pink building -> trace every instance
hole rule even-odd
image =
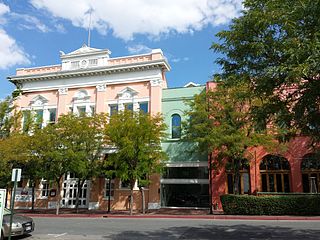
[[[171,69],[160,48],[153,50],[148,54],[129,56],[114,58],[110,57],[111,52],[107,49],[90,48],[85,45],[70,53],[60,53],[61,64],[39,67],[17,69],[15,76],[8,77],[9,80],[22,90],[22,94],[16,101],[17,106],[22,110],[32,110],[43,119],[43,126],[56,121],[59,115],[71,112],[77,114],[83,112],[90,114],[96,112],[106,112],[111,114],[113,110],[121,110],[127,108],[136,111],[140,109],[153,114],[161,112],[162,89],[167,87],[165,73]],[[99,178],[86,183],[80,201],[80,207],[95,209],[105,207],[108,201],[106,180]],[[112,185],[112,195],[114,209],[125,209],[129,206],[127,200],[129,193],[128,186],[116,180]],[[75,207],[75,175],[66,174],[63,184],[63,207]],[[49,195],[51,187],[44,179],[39,186],[36,198],[36,206],[46,208],[55,207],[55,198]],[[149,208],[158,208],[160,204],[159,184],[153,184],[148,188],[146,199]],[[20,201],[16,206],[25,207],[30,207],[30,196],[17,195]],[[154,182],[159,183],[159,176],[154,176]]]

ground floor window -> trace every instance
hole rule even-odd
[[[167,207],[202,207],[207,208],[209,205],[209,184],[161,184],[161,202],[162,206]]]
[[[238,162],[234,159],[230,159],[226,164],[227,184],[227,193],[230,194],[235,194],[236,188],[235,190],[235,186],[237,186],[238,192],[240,194],[249,194],[250,192],[250,188],[249,167],[249,162],[247,159],[243,158],[244,159],[238,159]],[[234,179],[237,177],[237,173],[239,174],[238,176],[238,180]]]
[[[161,181],[161,205],[164,207],[203,207],[207,208],[209,205],[209,180],[207,163],[198,164],[190,163],[174,164],[168,165],[163,174]]]
[[[240,171],[240,176],[238,188],[240,194],[249,194],[250,192],[250,182],[249,173],[244,171],[242,171],[241,173]],[[235,175],[234,173],[227,173],[227,190],[228,194],[234,194],[234,185],[235,179],[234,181]]]
[[[266,155],[262,160],[260,166],[261,184],[261,188],[262,192],[290,192],[290,167],[289,163],[286,158],[283,157],[278,155]]]
[[[313,153],[311,153],[304,156],[301,165],[302,180],[303,186],[303,192],[308,193],[315,193],[319,192],[320,186],[320,157]]]
[[[40,184],[41,193],[40,196],[43,197],[47,197],[49,196],[50,188],[49,181],[43,180],[42,180]]]
[[[105,181],[105,192],[104,196],[105,198],[109,198],[109,195],[111,199],[112,198],[114,197],[114,179],[111,179],[111,180],[106,178]]]

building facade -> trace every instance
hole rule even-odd
[[[195,94],[205,91],[205,86],[196,86],[192,83],[180,88],[163,89],[162,106],[162,111],[167,127],[167,138],[163,140],[162,144],[163,150],[168,154],[168,160],[166,163],[166,167],[161,179],[161,207],[187,207],[208,208],[209,204],[209,188],[208,165],[207,154],[200,154],[196,148],[195,143],[190,142],[182,139],[182,123],[188,120],[185,113],[188,107],[187,101],[192,99]]]
[[[107,49],[99,49],[84,46],[70,53],[60,53],[61,64],[41,67],[17,69],[15,76],[7,78],[20,89],[22,93],[16,100],[16,104],[21,111],[30,110],[40,118],[43,126],[55,122],[60,115],[71,112],[75,114],[85,113],[89,114],[106,112],[111,114],[115,111],[120,111],[126,108],[135,111],[141,110],[154,114],[161,112],[162,89],[167,88],[166,73],[171,69],[160,48],[153,50],[148,54],[120,57],[114,58],[110,57],[111,52]],[[86,182],[80,196],[80,207],[92,209],[105,208],[109,200],[107,179],[98,178]],[[128,186],[120,181],[115,181],[111,183],[112,189],[112,209],[128,209],[128,197],[130,193]],[[62,185],[62,207],[75,207],[76,199],[76,174],[70,173],[65,176]],[[43,179],[37,192],[36,201],[36,207],[55,208],[55,195],[50,189],[49,182]],[[152,184],[146,191],[146,200],[149,204],[148,208],[160,208],[160,191],[159,184]],[[30,207],[30,190],[22,185],[17,195],[18,207]],[[152,182],[159,183],[159,176],[152,176]],[[139,199],[139,191],[136,186],[135,194]],[[141,202],[137,199],[136,203]]]
[[[75,114],[85,113],[89,114],[105,112],[111,114],[115,111],[120,111],[127,108],[135,111],[142,110],[151,114],[162,113],[167,127],[167,136],[162,142],[162,147],[168,156],[165,169],[162,175],[153,175],[149,177],[151,182],[145,190],[145,201],[148,209],[157,209],[163,207],[178,207],[209,208],[210,204],[217,209],[221,209],[220,195],[224,194],[233,193],[233,186],[234,170],[225,168],[214,170],[209,174],[208,154],[199,154],[195,147],[195,143],[183,140],[182,123],[187,120],[185,112],[188,107],[187,101],[191,99],[194,95],[215,87],[215,83],[209,83],[205,86],[201,86],[191,83],[179,88],[168,88],[165,73],[171,69],[161,50],[155,49],[148,54],[111,58],[109,49],[99,49],[84,46],[68,54],[61,52],[61,64],[41,67],[17,69],[16,75],[7,78],[23,92],[15,102],[21,111],[32,110],[41,120],[42,127],[57,121],[58,116],[71,112]],[[298,137],[291,140],[284,151],[271,153],[260,147],[252,148],[247,151],[250,156],[249,165],[241,166],[239,189],[241,194],[260,194],[305,193],[319,191],[320,183],[320,162],[310,145],[310,141],[305,137]],[[129,208],[129,199],[130,191],[128,184],[117,179],[111,180],[110,186],[108,179],[100,177],[86,181],[80,195],[80,207],[92,209],[107,209],[109,201],[113,210],[124,210]],[[44,179],[40,181],[35,194],[35,207],[40,208],[56,208],[56,188]],[[74,209],[76,202],[77,180],[76,173],[67,173],[62,182],[62,207]],[[31,208],[32,191],[25,180],[18,187],[16,198],[16,207],[21,208]],[[141,195],[137,186],[134,188],[135,209],[141,209]],[[209,175],[212,176],[210,187]],[[112,153],[106,150],[106,154]]]

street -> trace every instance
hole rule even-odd
[[[116,218],[33,218],[36,224],[36,228],[32,235],[26,237],[16,238],[17,239],[32,240],[36,239],[51,240],[78,240],[85,239],[89,240],[112,239],[173,239],[251,239],[305,239],[320,239],[320,221],[256,221],[234,220],[215,220],[181,219],[146,219],[124,218],[120,219]]]

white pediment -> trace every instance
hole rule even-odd
[[[30,105],[33,106],[43,106],[44,104],[48,103],[48,99],[47,99],[44,97],[40,95],[35,96],[30,102]]]
[[[78,90],[80,91],[76,92],[73,98],[74,101],[85,101],[89,99],[90,97],[90,96],[87,91],[83,89],[84,90]]]
[[[119,99],[130,99],[134,97],[134,96],[138,94],[139,93],[135,90],[129,87],[126,87],[117,94]]]

